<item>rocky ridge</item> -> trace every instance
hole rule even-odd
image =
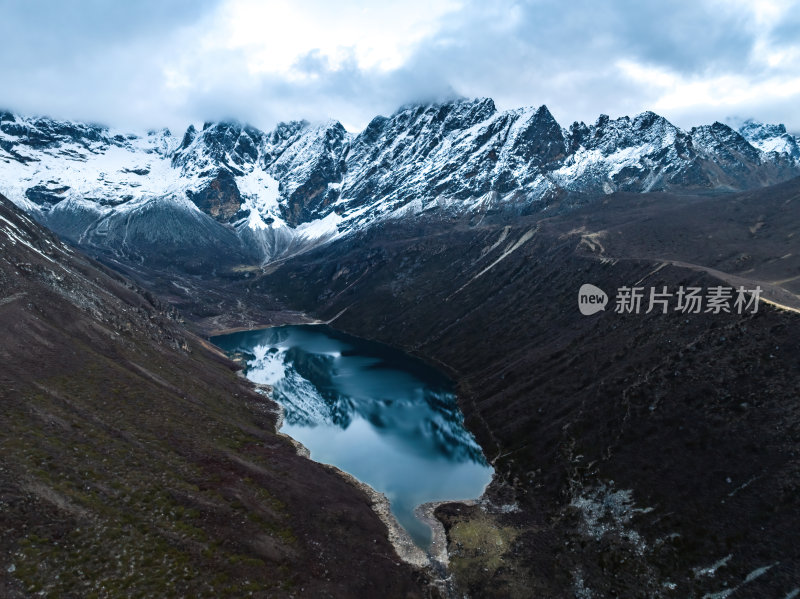
[[[356,136],[335,121],[313,124],[303,121],[281,123],[268,133],[244,124],[225,122],[190,126],[181,137],[163,129],[136,136],[96,126],[0,113],[0,192],[61,235],[91,250],[106,252],[129,263],[176,265],[189,272],[208,273],[215,269],[277,260],[389,219],[421,219],[530,213],[584,203],[615,191],[675,191],[716,192],[752,189],[800,175],[799,143],[783,126],[746,121],[738,131],[720,122],[683,131],[652,111],[613,120],[602,114],[594,124],[577,123],[562,128],[545,106],[499,111],[489,98],[402,107],[390,117],[377,116]]]

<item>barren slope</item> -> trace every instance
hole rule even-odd
[[[330,470],[296,455],[293,445],[274,433],[275,406],[235,375],[232,364],[182,328],[175,314],[128,282],[62,244],[0,197],[0,484],[0,595],[8,598],[36,593],[62,597],[109,596],[248,596],[421,596],[421,579],[398,560],[367,498]]]

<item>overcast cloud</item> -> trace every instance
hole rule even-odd
[[[125,128],[171,126],[179,129],[188,123],[232,117],[267,129],[280,120],[336,118],[352,131],[360,130],[374,115],[392,113],[400,104],[457,96],[490,96],[502,108],[546,104],[565,127],[575,120],[594,121],[601,112],[614,117],[653,109],[683,127],[714,121],[748,118],[786,123],[790,130],[800,131],[800,1],[665,0],[649,3],[641,0],[503,1],[492,3],[449,0],[407,0],[395,3],[227,0],[141,0],[137,2],[0,0],[0,104],[17,112],[99,122]]]

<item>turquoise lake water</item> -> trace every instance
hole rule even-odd
[[[272,385],[274,399],[284,406],[285,420],[281,430],[308,447],[313,460],[334,465],[385,494],[397,519],[420,547],[427,548],[431,538],[430,528],[414,516],[415,506],[432,501],[474,499],[481,495],[493,474],[474,438],[464,427],[451,382],[439,372],[420,361],[396,349],[341,333],[327,326],[281,326],[215,337],[211,341],[230,354],[241,354],[245,357],[247,378],[255,382]]]

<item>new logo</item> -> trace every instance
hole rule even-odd
[[[579,288],[578,304],[581,314],[588,316],[604,310],[608,302],[608,296],[603,290],[591,284],[584,284]]]

